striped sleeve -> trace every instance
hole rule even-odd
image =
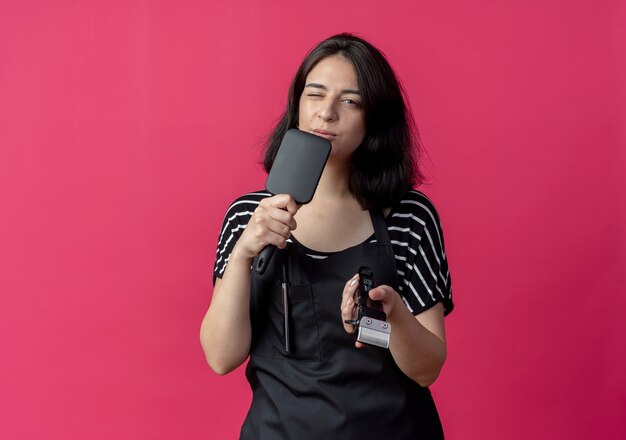
[[[394,252],[400,287],[400,293],[405,303],[411,312],[416,315],[432,307],[439,302],[443,302],[445,315],[449,314],[453,308],[451,282],[441,226],[438,214],[432,202],[421,192],[412,190],[392,210],[388,218],[388,229]]]
[[[246,194],[240,197],[231,204],[225,215],[218,239],[215,262],[213,272],[213,284],[217,279],[222,277],[228,263],[230,255],[235,244],[245,229],[250,218],[262,199],[271,195],[267,192],[261,191]]]

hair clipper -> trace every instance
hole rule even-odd
[[[379,301],[374,301],[369,298],[369,292],[374,286],[373,273],[371,269],[365,266],[361,266],[358,271],[359,277],[359,284],[356,295],[357,311],[357,319],[353,320],[348,320],[345,322],[354,325],[354,331],[356,338],[359,342],[388,349],[391,331],[391,325],[386,320],[386,316]]]

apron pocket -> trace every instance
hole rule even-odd
[[[313,293],[310,285],[289,286],[289,313],[290,353],[285,352],[284,316],[281,291],[279,286],[263,293],[271,294],[264,306],[252,311],[253,315],[253,338],[251,350],[251,354],[266,357],[315,361],[321,360],[318,324]]]
[[[315,302],[310,284],[309,285],[292,286],[289,292],[290,314],[290,327],[291,333],[292,349],[288,356],[299,359],[314,360],[321,360],[319,333]]]

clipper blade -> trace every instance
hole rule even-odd
[[[375,319],[367,317],[362,317],[359,324],[358,328],[357,341],[367,344],[384,348],[388,348],[389,344],[391,329],[391,325],[385,321]]]

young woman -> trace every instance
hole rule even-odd
[[[285,132],[293,127],[331,140],[331,153],[312,201],[299,207],[290,196],[259,191],[242,196],[229,207],[220,233],[214,273],[215,284],[212,301],[201,327],[201,341],[209,366],[219,374],[227,374],[249,358],[246,374],[253,391],[253,401],[241,431],[241,439],[396,438],[443,439],[441,424],[428,388],[437,378],[446,358],[444,318],[452,309],[451,283],[439,218],[430,200],[412,187],[422,180],[415,159],[419,144],[397,80],[385,57],[368,42],[346,33],[323,40],[305,57],[290,86],[287,109],[271,135],[264,162],[266,172],[270,169]],[[357,271],[362,265],[372,269],[377,287],[368,292],[370,299],[380,301],[392,328],[389,349],[355,343],[352,324],[345,323],[355,317],[355,295],[359,284]],[[254,259],[266,245],[275,245],[289,264],[288,274],[292,348],[285,351],[280,279],[262,280],[251,268]]]

